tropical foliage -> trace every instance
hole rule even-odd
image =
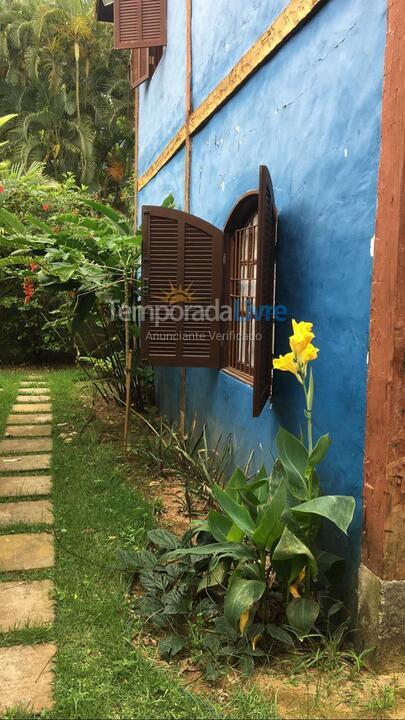
[[[112,47],[112,29],[110,25],[96,22],[94,16],[94,3],[89,0],[0,0],[0,106],[9,112],[18,114],[9,135],[11,141],[6,149],[7,157],[27,170],[33,162],[43,161],[47,175],[61,180],[66,172],[72,172],[77,181],[107,193],[113,191],[119,196],[121,183],[130,176],[132,163],[132,132],[133,100],[128,78],[128,52],[116,53]]]
[[[268,654],[274,642],[292,646],[295,638],[301,639],[325,626],[342,605],[333,598],[333,572],[342,559],[319,546],[319,530],[323,522],[333,523],[339,531],[346,534],[353,517],[355,502],[352,497],[322,494],[317,468],[327,453],[330,443],[329,435],[322,436],[313,445],[312,432],[312,408],[314,393],[313,373],[308,371],[308,363],[316,359],[318,351],[312,344],[312,324],[293,322],[293,334],[290,339],[291,354],[275,361],[275,368],[292,372],[302,387],[305,395],[308,443],[280,427],[276,440],[277,457],[270,475],[264,467],[251,477],[238,468],[223,487],[213,483],[212,496],[215,505],[205,521],[197,522],[181,541],[162,531],[149,534],[156,552],[126,557],[127,564],[132,564],[146,593],[140,604],[140,612],[149,614],[158,627],[171,630],[170,640],[163,641],[164,654],[174,654],[187,645],[187,621],[202,612],[208,625],[211,621],[229,637],[224,647],[246,667],[252,665],[252,658]],[[218,647],[223,649],[224,643],[218,639]]]

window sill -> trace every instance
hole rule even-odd
[[[253,387],[253,377],[232,368],[227,367],[225,368],[221,368],[221,371],[239,381],[252,387]]]

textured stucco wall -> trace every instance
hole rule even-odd
[[[193,68],[193,96],[194,108],[198,105],[250,47],[288,4],[289,0],[235,0],[231,3],[224,0],[193,0],[192,9],[192,34],[193,56],[198,59]]]
[[[139,169],[141,174],[145,171],[184,122],[185,55],[186,31],[186,8],[185,0],[168,0],[168,35],[170,39],[159,64],[151,81],[142,85],[140,89],[140,103],[141,109],[139,127]]]
[[[368,336],[372,259],[370,250],[374,231],[380,138],[381,97],[386,26],[386,0],[331,0],[255,75],[193,139],[191,211],[222,228],[228,212],[240,195],[257,185],[258,165],[267,164],[272,174],[276,200],[280,214],[278,257],[278,302],[284,304],[294,318],[314,321],[320,355],[316,366],[315,436],[329,430],[334,441],[328,458],[321,468],[325,491],[354,494],[358,502],[355,521],[351,530],[353,545],[358,548],[360,533]],[[254,448],[256,463],[269,462],[276,431],[280,422],[295,432],[303,422],[301,394],[292,377],[276,372],[272,405],[265,408],[259,419],[252,419],[252,391],[248,386],[219,371],[187,370],[187,414],[207,421],[212,437],[233,432],[237,462],[243,463]],[[216,0],[222,11],[222,28],[216,23],[209,34],[202,0],[194,0],[197,9],[193,24],[193,37],[197,32],[197,17],[205,18],[199,42],[194,39],[193,56],[196,97],[213,86],[209,60],[225,35],[237,40],[242,28],[232,0]],[[159,371],[157,384],[162,408],[174,418],[178,404],[178,370]],[[175,182],[173,176],[183,169],[176,157],[163,171],[167,186],[162,181],[162,173],[141,192],[140,202],[161,201]],[[246,17],[254,17],[253,8],[258,7],[257,24],[252,25],[259,36],[263,29],[263,3],[247,0],[243,4]],[[222,47],[212,64],[214,81],[225,75],[230,64]],[[289,326],[277,326],[277,352],[287,352]],[[271,3],[279,11],[285,3]],[[182,193],[176,200],[179,208],[183,201]]]

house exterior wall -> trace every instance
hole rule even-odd
[[[325,492],[355,495],[357,509],[350,536],[351,557],[357,561],[360,545],[368,340],[373,241],[376,209],[384,51],[386,36],[386,0],[330,0],[224,105],[192,139],[190,212],[222,228],[231,209],[242,193],[257,187],[259,164],[266,164],[271,172],[279,218],[279,236],[277,256],[277,302],[286,306],[289,316],[315,323],[316,345],[322,349],[315,367],[316,397],[314,409],[314,436],[329,431],[334,442],[320,472]],[[213,441],[232,432],[236,463],[243,464],[254,449],[256,466],[264,462],[270,466],[276,432],[280,423],[295,433],[303,423],[301,390],[290,374],[275,373],[272,399],[257,420],[252,418],[252,388],[221,371],[190,368],[187,372],[186,411],[188,423],[195,415],[200,423],[206,422]],[[288,3],[280,0],[193,0],[193,102],[199,103],[238,58]],[[168,48],[154,77],[140,95],[140,173],[144,171],[183,121],[178,109],[185,105],[184,51],[184,0],[169,0]],[[139,204],[158,204],[172,191],[178,208],[184,208],[184,159],[182,150],[140,191]],[[178,416],[180,370],[161,369],[157,373],[157,396],[162,410],[173,420]],[[276,325],[276,354],[287,352],[290,322]]]

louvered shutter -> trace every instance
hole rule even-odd
[[[144,313],[142,324],[142,356],[151,366],[194,367],[220,368],[221,344],[219,319],[203,317],[204,310],[220,302],[222,287],[222,267],[223,235],[222,231],[199,218],[180,211],[161,207],[145,206],[143,210],[142,229],[142,302]],[[180,308],[188,309],[189,317],[180,319],[176,314]],[[175,312],[174,317],[163,318],[163,313]],[[160,319],[155,315],[158,308],[160,313]]]
[[[255,363],[253,385],[253,416],[256,417],[260,415],[271,393],[273,352],[274,348],[274,332],[275,328],[273,316],[266,316],[266,308],[274,307],[275,287],[275,272],[277,229],[277,213],[275,205],[272,183],[269,171],[266,166],[260,166],[260,174],[258,208],[258,232],[256,302],[256,310],[257,316],[255,330],[256,335],[255,344]]]
[[[131,52],[131,87],[135,88],[150,78],[150,61],[149,48],[134,48]]]
[[[114,44],[116,49],[135,48],[162,46],[167,45],[167,0],[114,0]]]
[[[131,87],[135,88],[152,77],[162,56],[163,49],[159,47],[154,48],[134,48],[131,52]]]

